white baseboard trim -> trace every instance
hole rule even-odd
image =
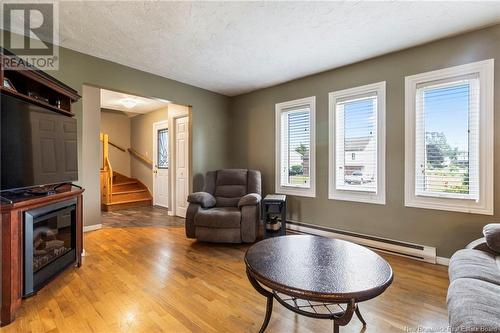
[[[93,225],[85,226],[83,228],[83,232],[87,232],[97,230],[102,228],[102,224],[97,224]]]
[[[449,266],[450,258],[443,257],[437,256],[436,259],[436,264],[442,265],[445,266]]]
[[[436,248],[428,246],[400,241],[358,233],[351,232],[332,228],[308,224],[296,221],[287,221],[287,229],[296,231],[297,232],[347,240],[372,249],[384,252],[434,264],[437,264],[436,255]]]

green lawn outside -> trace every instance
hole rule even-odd
[[[308,183],[309,178],[308,176],[300,175],[296,175],[292,176],[289,176],[289,178],[290,184],[295,185],[302,185],[306,184],[307,181]]]

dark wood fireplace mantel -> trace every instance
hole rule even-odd
[[[82,197],[83,189],[71,189],[66,187],[61,189],[58,193],[50,195],[37,196],[15,202],[11,204],[3,204],[0,206],[1,218],[1,227],[2,251],[1,260],[2,264],[1,289],[1,326],[7,325],[14,320],[16,312],[21,304],[23,289],[23,269],[24,265],[23,258],[23,220],[25,212],[40,207],[74,198],[77,200],[76,211],[76,260],[75,265],[80,266],[83,247],[82,203]]]

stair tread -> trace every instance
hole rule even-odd
[[[113,186],[118,185],[127,185],[138,184],[140,183],[136,180],[129,180],[131,181],[119,182],[113,182]]]
[[[147,189],[145,188],[140,187],[140,188],[128,190],[120,191],[114,191],[111,193],[112,195],[123,194],[137,193],[142,192],[147,192]]]
[[[109,203],[105,203],[103,204],[109,206],[111,205],[115,205],[127,203],[140,202],[146,201],[150,201],[153,199],[150,197],[148,198],[134,199],[118,201],[113,202]]]

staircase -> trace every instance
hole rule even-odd
[[[110,199],[108,203],[104,198],[105,194],[103,192],[103,198],[101,205],[103,211],[113,211],[123,209],[146,206],[152,206],[152,197],[146,186],[135,178],[130,178],[119,173],[113,171],[113,179],[111,187]],[[101,174],[106,173],[106,170],[101,170]]]
[[[109,141],[108,134],[101,134],[101,140],[103,143],[103,166],[100,172],[101,184],[101,211],[113,211],[130,208],[146,206],[152,206],[152,197],[147,187],[137,179],[128,177],[112,170],[111,164],[109,158],[109,146],[110,144],[124,151],[124,150]]]

